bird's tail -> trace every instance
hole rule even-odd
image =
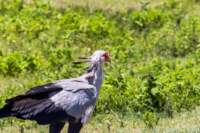
[[[9,115],[9,111],[7,111],[3,108],[1,109],[0,110],[0,118],[8,117]]]

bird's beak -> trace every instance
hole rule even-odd
[[[111,59],[109,57],[109,59],[105,61],[105,65],[108,66],[112,65],[111,64]]]
[[[79,57],[79,60],[78,61],[74,61],[73,64],[80,64],[90,62],[90,61],[88,57]]]
[[[107,58],[106,62],[109,63],[111,63],[111,61],[110,57],[108,58]]]
[[[107,56],[105,59],[105,63],[111,64],[109,63],[111,63],[111,59],[110,56]]]

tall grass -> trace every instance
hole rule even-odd
[[[81,55],[90,55],[95,49],[106,49],[111,53],[112,59],[112,63],[105,67],[105,80],[95,111],[96,117],[107,114],[108,116],[114,112],[120,116],[126,115],[127,112],[134,116],[139,117],[143,122],[128,121],[127,129],[123,128],[125,119],[116,119],[111,115],[114,124],[106,123],[102,123],[102,128],[93,129],[94,124],[88,125],[87,130],[107,131],[108,129],[117,132],[117,126],[121,125],[121,129],[124,131],[146,130],[144,126],[163,131],[160,128],[163,116],[170,117],[176,116],[176,112],[181,112],[185,110],[191,110],[200,104],[199,100],[200,88],[200,66],[199,62],[200,52],[200,21],[198,7],[200,7],[198,0],[171,0],[161,1],[157,0],[151,1],[121,1],[110,0],[94,1],[90,0],[86,1],[81,0],[77,1],[42,1],[31,0],[27,1],[19,0],[0,1],[0,102],[0,106],[3,106],[6,99],[24,92],[34,86],[60,79],[79,76],[83,72],[86,65],[76,66],[71,63]],[[10,119],[0,121],[2,127],[12,125],[13,121],[20,127],[24,127],[27,130],[34,128],[36,124]],[[100,123],[98,119],[94,119],[96,124]],[[163,122],[167,124],[167,118]],[[182,129],[177,127],[177,131]]]
[[[157,133],[196,133],[200,132],[200,117],[199,113],[200,109],[199,106],[192,111],[188,111],[180,113],[176,113],[173,118],[160,118],[159,123],[158,121],[157,125],[152,128],[150,128],[146,127],[145,123],[140,119],[131,115],[124,116],[122,117],[118,117],[120,116],[115,114],[105,115],[98,115],[93,118],[82,130],[82,133],[148,133],[152,132]],[[39,126],[35,127],[32,127],[24,129],[24,133],[44,133],[48,132],[48,130],[47,126]],[[11,133],[15,132],[16,133],[20,133],[21,129],[20,127],[13,124],[13,126],[5,126],[1,128],[0,133]],[[67,132],[66,131],[67,125],[66,125],[62,132],[63,133]]]

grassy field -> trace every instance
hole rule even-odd
[[[136,9],[140,8],[140,3],[145,2],[145,0],[144,1],[138,0],[125,0],[127,1],[121,0],[100,0],[102,1],[94,0],[52,0],[51,3],[56,6],[60,8],[65,8],[69,6],[76,6],[87,7],[91,10],[101,9],[109,11],[118,11],[123,12],[132,9]],[[150,6],[155,6],[162,3],[163,2],[167,1],[165,0],[162,1],[162,2],[159,0],[152,0],[151,2],[149,1],[150,2]],[[146,2],[148,2],[147,0]]]
[[[6,99],[24,92],[33,86],[60,79],[79,76],[83,72],[86,65],[75,66],[71,63],[76,60],[78,56],[87,55],[91,54],[95,49],[104,49],[110,52],[112,59],[112,63],[105,66],[105,79],[96,108],[94,116],[90,122],[83,128],[82,133],[160,133],[195,133],[200,132],[200,33],[200,0],[96,0],[5,0],[7,1],[0,0],[0,107],[4,105]],[[20,121],[13,119],[0,120],[0,133],[43,133],[47,132],[47,127],[39,126],[35,123]]]
[[[98,116],[99,115],[96,116],[87,124],[85,126],[82,130],[82,133],[196,133],[200,132],[200,108],[198,107],[192,111],[188,111],[180,113],[176,113],[173,118],[160,118],[157,124],[157,125],[152,128],[147,128],[144,122],[140,119],[134,117],[133,114],[121,117],[121,119],[118,114],[113,114]],[[49,130],[47,126],[36,126],[38,127],[28,129],[24,129],[24,133],[45,133]],[[14,124],[11,126],[1,128],[0,132],[3,133],[13,133],[13,132],[17,133],[21,133],[22,129]],[[63,129],[62,133],[66,133],[67,124],[66,127]]]

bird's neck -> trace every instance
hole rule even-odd
[[[93,85],[97,88],[98,91],[101,87],[103,78],[103,76],[102,63],[100,62],[98,63],[93,65],[88,69],[87,73],[88,77],[89,75],[88,82]]]

